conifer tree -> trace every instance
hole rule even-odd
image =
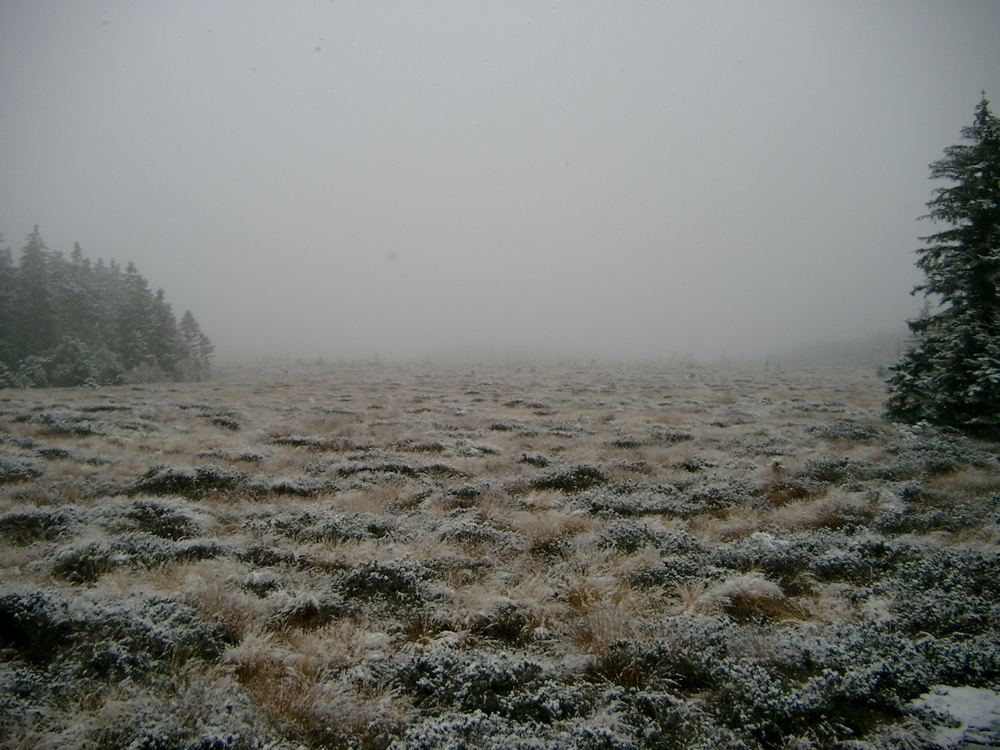
[[[43,352],[57,343],[57,331],[50,284],[47,251],[36,224],[22,251],[14,283],[11,328],[16,355],[21,358]]]
[[[945,186],[935,189],[926,218],[948,227],[921,239],[925,246],[918,251],[917,266],[925,273],[925,281],[914,289],[935,304],[925,315],[909,322],[914,342],[893,368],[889,381],[890,397],[885,408],[890,419],[908,422],[924,421],[976,433],[1000,434],[1000,226],[1000,121],[991,111],[985,94],[976,109],[973,124],[960,131],[965,143],[948,147],[943,158],[930,164],[931,178],[949,181]]]
[[[0,365],[11,367],[16,366],[15,350],[12,335],[12,310],[16,270],[10,250],[3,244],[3,239],[0,235]]]

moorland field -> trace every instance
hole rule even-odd
[[[446,367],[361,364],[224,370],[210,383],[0,391],[0,745],[10,748],[133,748],[693,748],[928,747],[942,724],[926,694],[994,695],[1000,680],[1000,468],[997,445],[883,420],[884,383],[872,369],[783,370],[684,367],[522,366]]]

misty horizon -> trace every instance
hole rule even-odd
[[[133,262],[179,311],[192,309],[224,359],[267,357],[367,359],[514,357],[654,360],[678,357],[755,356],[824,341],[853,340],[898,331],[917,313],[915,251],[931,228],[921,217],[934,188],[926,166],[957,140],[983,90],[1000,77],[1000,8],[991,3],[842,5],[606,4],[473,6],[457,3],[369,6],[333,2],[150,4],[51,2],[0,6],[0,85],[6,104],[0,139],[0,230],[15,256],[35,223],[50,249],[68,253],[77,240],[89,258]]]

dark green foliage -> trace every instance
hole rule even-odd
[[[115,262],[91,264],[77,244],[69,258],[47,249],[36,227],[29,236],[16,265],[9,250],[0,245],[0,388],[95,385],[175,379],[201,379],[208,376],[213,347],[189,311],[179,324],[161,289],[154,294],[132,263],[123,273]]]
[[[913,423],[923,421],[987,435],[1000,433],[1000,205],[1000,123],[984,97],[977,107],[973,125],[962,129],[962,136],[968,143],[947,147],[944,158],[930,165],[932,179],[948,180],[949,184],[934,191],[927,218],[949,227],[925,238],[917,263],[927,279],[913,291],[922,292],[930,301],[922,315],[909,323],[915,342],[892,369],[889,384],[891,394],[886,407],[890,419]]]

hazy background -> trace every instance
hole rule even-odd
[[[274,355],[344,358],[498,354],[650,358],[678,354],[739,356],[820,340],[897,330],[920,306],[908,291],[919,279],[913,252],[932,225],[915,221],[932,193],[927,168],[970,122],[982,88],[1000,101],[1000,2],[979,2],[334,2],[0,0],[0,229],[16,256],[35,222],[50,248],[68,252],[77,239],[88,256],[134,261],[153,286],[162,286],[178,314],[191,307],[223,358]]]

